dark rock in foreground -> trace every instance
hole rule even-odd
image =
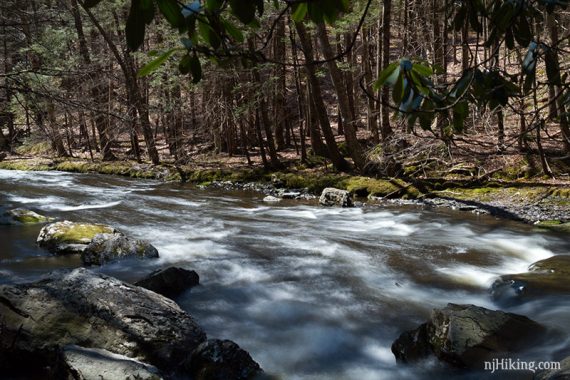
[[[570,274],[570,255],[560,255],[539,261],[529,266],[529,272],[517,274],[503,275],[492,284],[491,293],[495,300],[510,303],[522,301],[538,297],[553,295],[570,295],[570,283],[567,278]]]
[[[148,242],[143,240],[132,239],[121,234],[114,234],[102,233],[94,236],[91,241],[81,254],[81,258],[84,265],[102,265],[108,262],[114,261],[126,258],[159,258],[158,250]]]
[[[209,340],[201,344],[193,353],[189,360],[184,365],[194,377],[197,380],[246,380],[254,378],[262,373],[260,366],[251,357],[247,352],[242,349],[234,342],[227,340],[219,340]]]
[[[352,200],[348,191],[338,189],[334,188],[325,188],[322,192],[319,200],[319,204],[325,206],[331,206],[350,207],[354,206]]]
[[[199,277],[196,272],[176,267],[168,267],[170,268],[160,270],[153,272],[145,278],[135,283],[135,285],[148,289],[170,298],[174,297],[186,290],[199,284]]]
[[[125,356],[115,354],[105,350],[100,349],[86,348],[72,345],[64,348],[63,355],[68,379],[81,380],[99,380],[103,379],[116,380],[163,380],[162,376],[157,368]]]
[[[456,367],[464,368],[483,369],[484,362],[498,357],[502,354],[517,352],[529,345],[545,331],[542,326],[526,317],[500,311],[494,311],[472,305],[464,305],[448,304],[445,308],[433,310],[430,321],[420,325],[417,329],[405,332],[392,344],[392,351],[399,362],[414,362],[433,356],[444,362]]]
[[[193,319],[172,301],[148,290],[128,284],[116,279],[81,268],[68,272],[56,272],[46,279],[35,283],[7,286],[0,286],[0,318],[2,325],[0,332],[0,373],[12,370],[20,371],[48,367],[53,371],[63,347],[70,345],[98,348],[146,362],[166,370],[177,368],[199,344],[206,340],[206,335]]]

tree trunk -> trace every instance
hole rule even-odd
[[[334,85],[339,103],[340,111],[345,134],[346,141],[349,152],[356,166],[361,170],[363,170],[366,162],[360,145],[357,139],[354,117],[350,107],[349,98],[343,78],[342,73],[337,66],[335,61],[331,59],[335,56],[329,41],[325,25],[321,23],[317,25],[317,31],[324,57],[327,61],[327,65]]]
[[[102,154],[102,159],[105,161],[115,160],[116,158],[111,149],[111,141],[108,135],[107,126],[107,115],[100,111],[95,111],[93,120],[99,136],[100,150]],[[83,29],[83,24],[79,10],[77,0],[71,0],[71,10],[73,17],[79,44],[79,52],[84,64],[87,66],[93,65]],[[100,79],[99,81],[90,83],[90,91],[93,99],[98,108],[106,105],[108,99],[103,81]]]
[[[390,64],[391,24],[391,14],[392,0],[384,0],[383,13],[382,18],[383,22],[382,31],[382,58],[383,70]],[[388,86],[384,86],[382,90],[381,103],[382,101],[381,112],[381,117],[382,121],[381,128],[382,141],[387,141],[393,132],[390,123],[390,119],[389,115],[390,111],[388,105],[390,101],[390,95]]]
[[[137,81],[136,71],[132,57],[128,51],[125,52],[125,57],[123,58],[107,31],[100,24],[89,8],[85,7],[82,2],[81,5],[93,24],[103,37],[121,69],[125,78],[126,89],[130,96],[137,110],[145,141],[150,159],[153,164],[157,164],[160,162],[158,152],[156,148],[149,117],[148,109],[143,95]]]
[[[274,95],[275,134],[275,143],[277,150],[283,149],[285,145],[285,141],[284,136],[287,123],[287,113],[285,109],[286,75],[285,66],[277,64],[275,68],[275,75],[277,79],[275,84]],[[275,62],[285,62],[286,56],[285,33],[285,19],[282,17],[276,24],[274,40],[273,39],[274,55]]]
[[[297,21],[295,25],[303,50],[305,57],[305,67],[312,94],[312,100],[314,104],[316,113],[326,142],[330,158],[333,165],[337,170],[342,171],[348,170],[350,166],[340,153],[332,131],[321,92],[321,88],[316,74],[313,57],[314,57],[312,43],[303,24]]]

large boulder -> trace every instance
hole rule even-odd
[[[570,295],[570,283],[567,278],[570,274],[570,255],[558,255],[547,259],[536,262],[529,266],[529,271],[525,273],[503,275],[493,283],[491,290],[492,297],[497,301],[508,303],[514,303],[528,300],[533,298],[551,295]]]
[[[192,317],[179,308],[173,301],[153,292],[83,268],[71,271],[55,272],[43,280],[26,284],[0,286],[0,320],[2,324],[0,331],[0,373],[30,371],[48,367],[53,369],[65,346],[76,345],[101,349],[151,364],[165,371],[176,368],[206,339],[206,335]]]
[[[472,305],[464,305],[448,304],[445,308],[433,310],[430,321],[420,325],[417,329],[405,332],[392,344],[392,351],[399,362],[414,362],[434,356],[440,360],[456,367],[479,369],[483,368],[484,363],[505,354],[520,351],[546,331],[542,326],[526,317],[510,313],[490,310]]]
[[[170,267],[168,268],[155,271],[143,279],[134,284],[171,298],[175,297],[186,290],[199,284],[199,275],[194,271],[176,267]]]
[[[95,236],[99,234],[119,234],[121,233],[111,226],[100,224],[78,223],[68,221],[62,221],[49,224],[43,227],[40,232],[37,239],[37,244],[41,247],[48,249],[52,253],[58,255],[80,253],[84,251]]]
[[[350,197],[350,193],[347,191],[334,188],[325,188],[322,192],[319,200],[319,204],[323,206],[329,206],[352,207],[353,205],[352,198]]]
[[[229,340],[219,340],[215,339],[204,342],[194,351],[189,359],[183,364],[193,376],[194,380],[246,380],[253,379],[260,375],[262,371],[258,363],[255,362],[247,352],[242,349],[235,343]]]
[[[155,367],[125,356],[116,354],[102,349],[87,348],[71,345],[64,348],[62,354],[69,380],[99,380],[103,379],[116,380],[162,380],[163,378],[159,370]]]
[[[148,242],[144,240],[133,239],[118,233],[101,233],[94,236],[91,241],[81,253],[81,257],[83,264],[88,266],[93,265],[102,265],[108,262],[126,258],[159,258],[158,250]]]
[[[54,220],[53,218],[47,217],[30,210],[19,208],[6,211],[1,219],[0,224],[29,224],[46,223]]]

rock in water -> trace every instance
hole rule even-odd
[[[282,199],[270,195],[263,198],[264,203],[265,202],[272,203],[276,202],[280,202]]]
[[[55,272],[45,279],[34,283],[0,286],[0,320],[2,324],[0,331],[0,373],[11,370],[21,371],[50,366],[57,362],[61,350],[68,345],[78,345],[106,350],[116,354],[124,355],[154,365],[162,370],[175,369],[206,339],[206,335],[193,319],[171,300],[153,292],[83,268],[71,271]]]
[[[213,339],[203,343],[193,352],[191,357],[183,364],[195,378],[197,380],[248,380],[254,378],[262,373],[260,366],[251,357],[247,352],[242,349],[235,343],[229,340],[221,340]]]
[[[103,379],[116,380],[162,380],[163,378],[157,368],[122,355],[115,354],[105,350],[99,349],[88,348],[72,345],[64,347],[63,354],[63,358],[69,374],[68,379],[85,380],[99,380]]]
[[[53,219],[39,214],[33,211],[25,209],[19,208],[7,211],[4,215],[4,223],[0,223],[1,224],[15,224],[27,224],[46,223],[54,220]]]
[[[187,289],[195,286],[199,284],[199,277],[196,272],[176,267],[171,267],[153,272],[145,278],[135,283],[135,285],[145,288],[170,298],[175,297]]]
[[[69,221],[63,221],[49,224],[42,228],[37,239],[37,244],[41,247],[48,249],[52,253],[58,255],[80,253],[85,249],[96,235],[101,233],[108,234],[121,234],[117,230],[110,226],[101,224],[76,223]]]
[[[325,188],[322,192],[319,200],[319,204],[325,206],[331,206],[350,207],[354,206],[352,200],[348,191],[338,189],[334,188]]]
[[[491,289],[491,293],[494,299],[509,304],[525,301],[533,298],[552,295],[570,295],[570,284],[568,280],[570,273],[570,255],[558,255],[536,262],[529,266],[529,272],[516,274],[504,275],[494,282]]]
[[[546,331],[542,326],[526,317],[500,311],[494,311],[472,305],[464,305],[448,304],[444,309],[436,309],[432,312],[431,319],[414,330],[405,332],[392,344],[392,351],[399,362],[413,362],[432,356],[455,367],[479,369],[483,368],[484,362],[496,358],[505,353],[517,352]]]
[[[158,250],[148,242],[143,240],[132,239],[121,234],[113,233],[102,233],[94,236],[91,241],[81,254],[81,258],[83,263],[88,266],[93,265],[102,265],[108,262],[130,257],[147,258],[159,258]]]

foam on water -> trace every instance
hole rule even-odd
[[[49,203],[38,206],[40,209],[47,210],[64,211],[62,212],[70,211],[74,211],[94,209],[111,208],[116,206],[122,203],[121,201],[117,201],[113,202],[102,203],[88,204],[82,204],[75,206],[55,202],[53,203]]]
[[[546,242],[544,238],[535,234],[534,236],[509,236],[494,234],[489,234],[478,239],[489,247],[497,250],[512,257],[523,259],[529,264],[552,256],[555,254],[544,247]]]
[[[449,277],[459,284],[476,286],[487,289],[500,274],[500,267],[490,268],[483,268],[472,265],[454,265],[456,266],[440,267],[436,268],[437,271]]]
[[[64,198],[53,196],[48,196],[38,197],[34,198],[14,195],[8,195],[8,201],[24,204],[38,204],[42,205],[61,204],[65,202]]]

